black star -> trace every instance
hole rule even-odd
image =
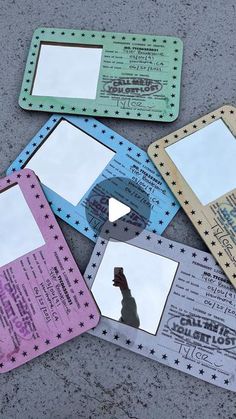
[[[16,358],[15,357],[11,357],[11,361],[13,364],[16,360]]]
[[[152,354],[152,356],[155,352],[154,348],[153,350],[152,348],[150,351],[150,354]]]
[[[68,333],[72,333],[73,331],[72,327],[71,329],[70,327],[68,330]]]
[[[212,376],[213,381],[214,380],[218,377],[214,374]]]
[[[59,250],[62,251],[63,250],[63,246],[59,246]]]
[[[78,284],[79,281],[77,280],[79,279],[75,279],[74,282],[74,284]]]
[[[45,344],[48,345],[50,344],[50,340],[48,339],[46,339]]]
[[[92,314],[90,314],[89,317],[90,319],[94,319],[94,315]]]
[[[162,240],[160,240],[162,239],[158,240],[158,244],[162,244]]]
[[[3,368],[4,364],[2,363],[0,363],[0,368]]]
[[[151,238],[149,235],[145,238],[148,240],[152,239]]]
[[[68,261],[68,257],[64,257],[64,260],[65,262]]]
[[[138,349],[142,350],[143,346],[141,343],[139,346],[138,344]]]
[[[59,332],[56,337],[59,339],[61,338],[61,334]]]
[[[84,293],[83,290],[80,290],[79,293],[81,295],[85,294]]]
[[[180,251],[182,253],[184,253],[186,251],[183,247]]]
[[[188,363],[187,368],[189,371],[192,367],[192,365],[190,364],[189,365]]]
[[[194,257],[194,258],[198,255],[195,253],[196,252],[192,253],[192,257]]]
[[[63,210],[61,208],[57,208],[57,211],[60,212]]]
[[[114,335],[114,339],[117,340],[119,339],[119,337],[116,333],[116,335]]]
[[[85,307],[88,307],[89,305],[88,301],[87,303],[86,301],[84,304]]]
[[[178,365],[180,361],[177,359],[173,362]]]
[[[224,379],[224,382],[227,386],[229,384],[229,380],[227,378],[225,381]]]
[[[208,258],[206,257],[204,257],[204,261],[207,262],[208,260]]]
[[[131,342],[128,338],[126,341],[127,346],[128,344],[129,346]]]
[[[71,266],[69,269],[70,274],[72,271],[73,273],[73,268]]]
[[[162,357],[162,359],[167,359],[167,355],[165,354],[163,354]]]
[[[104,329],[102,332],[103,335],[106,335],[107,333],[106,329],[105,331]]]
[[[36,351],[40,348],[36,345],[34,347],[35,352]]]
[[[22,354],[25,358],[27,356],[27,352],[24,351]]]
[[[99,257],[101,254],[101,252],[97,252],[96,255]]]
[[[84,327],[84,323],[82,322],[79,323],[80,327]]]
[[[169,247],[170,248],[172,249],[174,246],[173,244],[170,244]]]
[[[199,374],[202,375],[204,374],[204,370],[202,368],[200,371],[199,369]]]

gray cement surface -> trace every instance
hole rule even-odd
[[[47,119],[49,114],[23,111],[18,107],[18,98],[26,59],[33,31],[38,26],[132,32],[180,36],[184,43],[184,58],[180,115],[175,123],[167,124],[103,119],[103,122],[144,149],[154,140],[163,136],[224,104],[236,104],[235,95],[236,78],[235,65],[236,32],[235,25],[235,0],[183,0],[179,1],[171,0],[63,0],[59,1],[37,0],[0,0],[0,23],[1,45],[0,72],[1,105],[0,114],[0,171],[2,175],[13,160]],[[66,419],[87,418],[122,419],[128,418],[137,419],[199,419],[236,418],[236,403],[234,394],[149,360],[89,335],[83,335],[10,373],[0,376],[0,419],[54,418]],[[205,246],[181,210],[163,235],[204,250]],[[66,237],[83,273],[94,245],[73,229],[60,222]]]

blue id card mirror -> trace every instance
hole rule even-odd
[[[53,115],[49,120],[35,136],[8,169],[8,174],[23,168],[27,168],[33,170],[41,181],[46,195],[55,214],[90,239],[95,241],[103,225],[108,220],[110,204],[114,201],[126,206],[131,210],[121,219],[142,229],[147,228],[152,231],[162,233],[178,210],[179,205],[166,184],[149,159],[147,153],[93,118],[88,118],[60,115]]]

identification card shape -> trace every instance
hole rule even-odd
[[[224,388],[236,391],[236,330],[235,326],[236,310],[236,292],[211,254],[169,240],[145,230],[130,240],[126,238],[130,235],[121,221],[103,228],[107,231],[97,241],[84,276],[96,300],[102,316],[98,326],[89,333],[191,375]],[[136,230],[134,225],[128,228]]]
[[[236,110],[230,106],[224,106],[162,139],[155,142],[148,148],[148,154],[158,169],[203,239],[233,285],[236,286],[236,174],[235,170],[236,152],[236,122],[235,118]]]
[[[0,373],[9,371],[94,327],[98,323],[100,315],[97,307],[76,264],[36,177],[31,170],[23,170],[18,173],[0,180],[0,346]]]
[[[162,233],[179,209],[178,203],[144,151],[93,118],[88,118],[60,115],[53,115],[17,158],[8,171],[8,174],[25,167],[33,170],[40,179],[47,197],[55,214],[89,238],[95,241],[103,224],[108,218],[109,198],[113,197],[132,209],[125,220],[138,226]]]
[[[50,28],[38,28],[34,33],[27,62],[20,95],[19,103],[24,109],[51,112],[86,115],[170,122],[177,118],[179,111],[180,89],[183,47],[182,42],[179,38],[174,37],[86,31]]]

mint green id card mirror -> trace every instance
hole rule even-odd
[[[155,121],[171,122],[178,117],[179,109],[181,74],[183,48],[181,39],[175,37],[114,33],[48,28],[38,28],[34,33],[30,48],[21,90],[19,101],[20,106],[25,109],[60,113],[92,115]]]

